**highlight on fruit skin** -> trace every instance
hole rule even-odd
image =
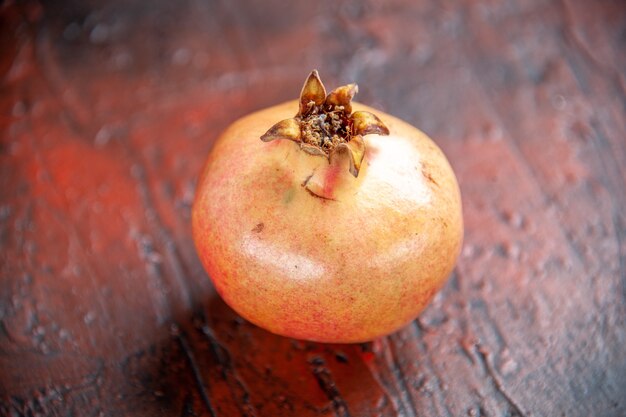
[[[358,91],[358,85],[350,84],[336,88],[327,95],[326,90],[320,78],[317,70],[313,70],[305,82],[300,95],[299,111],[294,118],[287,119],[280,121],[273,126],[261,137],[262,141],[267,142],[278,139],[285,139],[293,141],[300,145],[300,149],[312,155],[326,157],[329,162],[345,155],[349,158],[350,166],[349,170],[354,177],[358,176],[365,153],[365,143],[362,136],[369,134],[389,135],[389,130],[375,114],[365,111],[352,112],[352,99]]]

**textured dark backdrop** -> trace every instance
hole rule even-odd
[[[10,416],[470,416],[625,416],[626,407],[626,4],[622,1],[465,0],[461,1],[223,1],[3,2],[0,17],[0,414]],[[189,214],[196,178],[214,139],[225,126],[246,113],[296,96],[309,70],[317,67],[329,86],[355,81],[360,85],[358,100],[405,119],[430,134],[448,155],[462,185],[467,241],[450,283],[418,320],[398,333],[371,344],[342,346],[304,343],[272,335],[241,320],[217,298],[196,257],[190,234]]]

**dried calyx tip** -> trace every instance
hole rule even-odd
[[[283,120],[275,124],[260,138],[265,142],[277,139],[287,139],[299,143],[302,150],[312,155],[324,156],[330,160],[344,154],[349,155],[350,165],[350,172],[357,177],[365,152],[365,143],[362,136],[369,134],[389,135],[389,130],[377,116],[369,112],[363,111],[352,112],[351,100],[358,91],[357,84],[350,84],[339,87],[327,94],[317,70],[313,70],[305,82],[300,95],[299,111],[294,118]]]

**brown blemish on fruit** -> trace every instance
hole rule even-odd
[[[435,179],[433,177],[431,173],[426,166],[422,166],[422,167],[421,171],[423,176],[431,183],[438,187],[439,187],[439,185]]]
[[[263,222],[259,222],[252,230],[252,232],[257,233],[259,233],[263,231],[264,227],[264,223]]]

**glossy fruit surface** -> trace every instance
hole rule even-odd
[[[463,230],[460,196],[455,176],[443,153],[425,134],[399,119],[353,102],[353,111],[374,112],[389,130],[389,136],[363,135],[365,149],[356,178],[354,174],[354,158],[324,158],[302,151],[300,144],[289,141],[264,142],[258,139],[276,122],[292,117],[298,110],[298,100],[259,111],[235,122],[220,137],[213,148],[199,181],[192,216],[194,238],[201,261],[225,302],[246,319],[274,333],[296,338],[325,342],[362,342],[393,332],[416,317],[442,286],[453,268],[461,246]]]

